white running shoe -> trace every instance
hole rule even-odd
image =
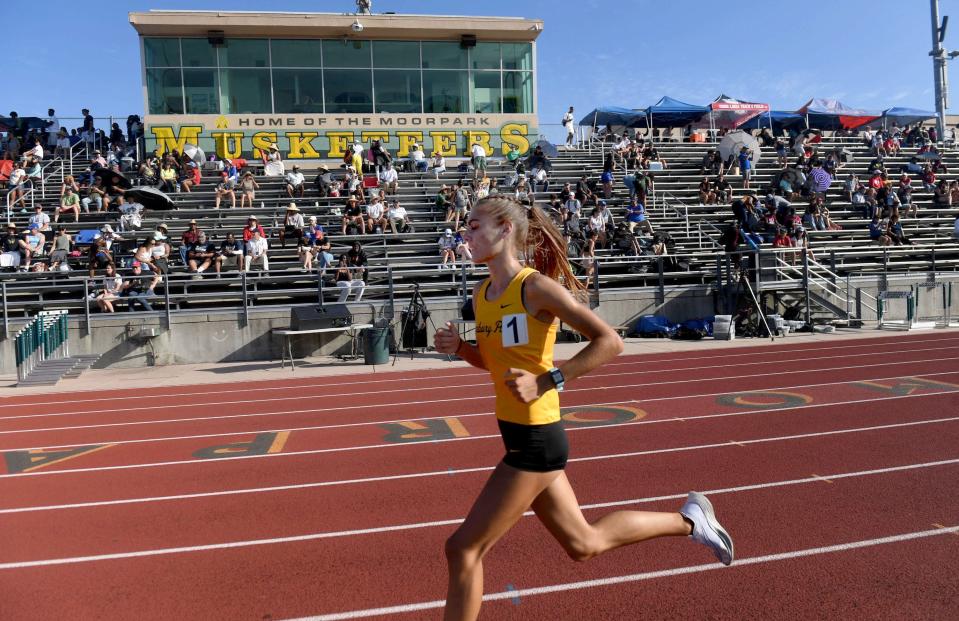
[[[710,548],[719,561],[728,567],[734,559],[734,545],[732,539],[716,518],[711,504],[705,495],[697,492],[690,492],[686,502],[680,510],[681,514],[693,523],[692,539]]]

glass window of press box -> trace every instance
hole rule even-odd
[[[473,48],[462,48],[458,41],[399,41],[279,39],[226,39],[223,45],[213,46],[204,38],[163,38],[147,37],[143,39],[148,114],[391,113],[499,113],[530,114],[534,112],[533,52],[531,43],[478,42]]]

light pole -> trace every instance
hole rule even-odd
[[[938,139],[944,140],[945,118],[945,112],[948,107],[948,86],[947,61],[959,56],[959,51],[948,51],[941,45],[945,37],[948,16],[944,16],[940,26],[938,0],[930,0],[931,14],[932,40],[933,48],[929,55],[933,58],[934,68],[935,99],[937,115],[937,122],[936,126]]]

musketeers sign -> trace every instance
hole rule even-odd
[[[284,158],[288,160],[328,159],[342,158],[349,144],[357,140],[365,144],[378,139],[397,157],[407,157],[415,143],[428,155],[438,152],[445,156],[469,155],[472,145],[479,144],[490,154],[504,154],[515,146],[523,154],[537,138],[537,119],[532,115],[376,114],[352,115],[346,114],[300,115],[149,115],[145,118],[147,149],[180,150],[187,144],[193,144],[222,158],[255,158],[272,144],[277,144]]]

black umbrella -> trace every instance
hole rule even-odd
[[[546,140],[540,140],[533,144],[533,148],[540,147],[542,150],[544,155],[548,157],[557,157],[559,153],[557,147],[548,141]]]
[[[143,205],[145,209],[152,210],[170,210],[175,209],[176,205],[171,198],[161,191],[153,187],[147,186],[142,186],[137,188],[127,190],[124,194],[125,198],[139,203]]]
[[[114,187],[124,189],[128,189],[132,187],[131,181],[123,174],[109,169],[100,168],[94,171],[94,175],[101,178],[101,179],[105,188]]]

